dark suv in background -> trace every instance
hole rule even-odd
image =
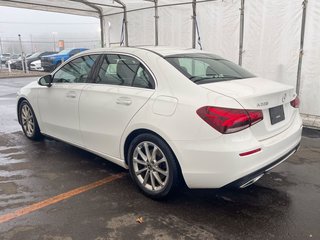
[[[50,51],[46,51],[44,52],[37,52],[26,58],[27,62],[28,69],[30,69],[30,64],[34,61],[39,60],[44,56],[54,54],[58,52]],[[16,63],[16,65],[17,69],[21,70],[23,69],[22,66],[22,62],[20,61]]]

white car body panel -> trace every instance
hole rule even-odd
[[[30,70],[41,71],[43,71],[44,70],[41,65],[41,60],[37,60],[32,62],[31,62],[30,66]]]
[[[84,146],[81,136],[79,125],[79,119],[78,104],[82,89],[87,85],[84,83],[71,84],[65,83],[55,83],[49,88],[45,87],[39,88],[38,95],[38,103],[39,113],[42,124],[42,128],[44,133],[51,136],[80,146]]]
[[[81,84],[53,84],[50,88],[41,86],[34,82],[21,89],[18,94],[18,99],[24,98],[28,100],[32,106],[36,116],[42,133],[62,140],[97,154],[123,167],[127,168],[124,148],[127,137],[136,130],[143,129],[153,132],[165,140],[171,148],[177,158],[185,181],[190,188],[219,188],[251,173],[275,161],[298,145],[301,138],[302,124],[298,109],[293,107],[289,104],[296,96],[292,87],[275,82],[259,78],[244,79],[197,85],[190,81],[172,65],[164,59],[153,52],[137,48],[116,48],[114,49],[101,49],[83,52],[69,59],[65,64],[82,55],[110,53],[121,53],[133,56],[143,63],[153,75],[156,85],[155,89],[148,89],[113,85],[85,83]],[[262,109],[264,120],[244,130],[231,134],[222,134],[211,127],[196,114],[197,109],[204,106],[215,106],[238,109]],[[277,124],[271,126],[268,108],[283,104],[286,118]],[[180,50],[160,47],[150,49],[164,55],[177,54],[187,52],[200,52],[196,50]],[[240,158],[239,153],[261,148],[260,152]]]
[[[79,107],[80,128],[85,147],[113,157],[120,158],[119,145],[121,137],[119,133],[123,133],[130,121],[139,110],[148,100],[155,90],[112,85],[96,84],[91,84],[86,86],[81,95]]]

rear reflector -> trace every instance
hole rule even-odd
[[[296,98],[290,102],[291,106],[295,108],[299,108],[300,104],[300,100],[298,96]]]
[[[261,151],[261,148],[259,148],[257,149],[246,152],[238,154],[241,156],[247,156],[255,153]]]
[[[197,114],[207,123],[221,133],[225,134],[237,132],[249,127],[264,119],[263,118],[262,110],[256,110],[234,109],[217,107],[209,106],[205,106],[197,109]]]

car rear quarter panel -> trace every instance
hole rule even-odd
[[[155,94],[149,100],[132,119],[125,130],[121,139],[120,148],[120,156],[124,160],[124,144],[130,133],[138,129],[146,129],[154,132],[161,136],[167,143],[174,141],[184,141],[210,139],[214,139],[222,135],[206,123],[198,116],[196,112],[200,107],[209,105],[214,106],[219,106],[235,108],[241,108],[238,102],[231,98],[208,90],[197,85],[189,80],[164,59],[160,57],[154,57],[154,54],[148,52],[138,56],[142,58],[154,74],[157,82]],[[171,146],[172,150],[176,147]]]

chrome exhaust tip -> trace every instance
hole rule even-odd
[[[240,188],[245,188],[253,184],[261,178],[264,174],[262,174],[252,179],[240,186]]]

